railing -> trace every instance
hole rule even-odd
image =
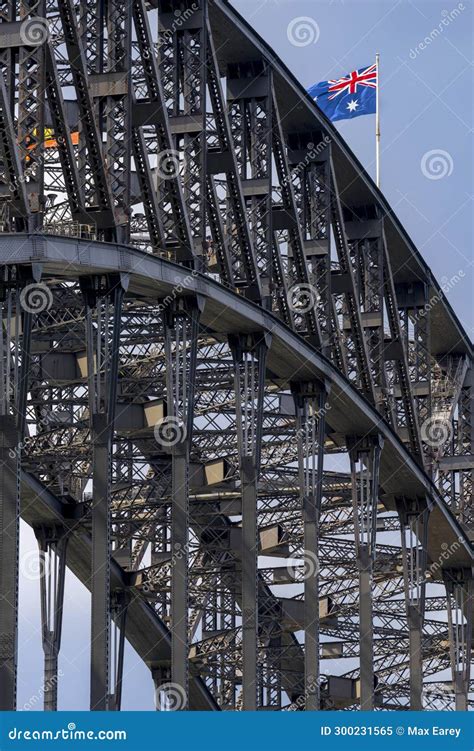
[[[83,239],[96,240],[97,238],[97,229],[95,225],[89,224],[84,224],[73,221],[66,221],[62,222],[45,224],[42,229],[42,233],[50,235],[59,235],[69,237],[74,237]]]

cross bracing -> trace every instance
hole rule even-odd
[[[91,589],[91,709],[120,709],[125,637],[152,671],[160,708],[197,709],[464,709],[470,705],[472,624],[472,347],[430,272],[387,203],[343,141],[282,64],[225,0],[108,2],[100,12],[89,0],[0,4],[0,238],[2,322],[0,348],[0,590],[0,708],[12,709],[16,703],[19,517],[34,526],[43,570],[53,566],[57,577],[40,577],[47,710],[56,710],[66,565]]]

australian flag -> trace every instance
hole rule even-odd
[[[374,114],[376,110],[377,64],[375,63],[370,66],[353,71],[349,74],[339,79],[324,81],[314,85],[307,90],[309,94],[329,119],[333,121],[357,117],[361,115]]]

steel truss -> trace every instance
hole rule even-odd
[[[149,665],[155,685],[157,709],[466,709],[471,704],[473,472],[474,468],[472,347],[393,213],[343,142],[280,63],[225,0],[109,0],[103,6],[89,0],[1,0],[0,5],[0,615],[0,710],[16,708],[20,514],[34,527],[39,550],[46,711],[58,709],[58,670],[67,565],[92,590],[90,709],[121,709],[125,637]]]

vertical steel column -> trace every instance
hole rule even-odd
[[[152,678],[154,683],[155,695],[155,707],[158,712],[162,709],[163,701],[163,693],[166,697],[167,687],[171,686],[170,682],[171,678],[171,671],[169,663],[167,662],[163,664],[160,663],[151,665]]]
[[[19,531],[19,439],[14,417],[10,414],[1,413],[0,418],[0,595],[1,599],[0,616],[0,710],[14,710],[16,706],[16,688],[18,621],[18,553]],[[0,356],[5,356],[3,351]]]
[[[71,70],[78,105],[80,130],[78,148],[78,163],[80,183],[80,191],[83,196],[87,212],[94,217],[100,236],[106,239],[117,239],[119,217],[115,217],[115,206],[110,182],[102,146],[102,123],[99,124],[98,109],[94,104],[93,88],[89,86],[89,75],[101,75],[103,55],[103,36],[102,31],[104,3],[98,3],[93,0],[83,0],[79,5],[79,24],[73,0],[62,0],[57,7],[61,17],[68,60],[74,60]]]
[[[229,64],[227,78],[227,104],[234,148],[245,198],[245,204],[262,294],[262,306],[272,310],[271,284],[273,275],[272,173],[272,69],[264,59]],[[243,285],[244,270],[237,267],[234,271],[237,285]]]
[[[82,48],[81,53],[84,64],[84,74],[88,76],[99,74],[103,66],[103,56],[104,36],[103,32],[104,14],[104,4],[100,4],[92,0],[86,0],[78,5],[78,22],[74,41]],[[85,204],[90,207],[98,205],[99,201],[97,186],[93,172],[89,163],[87,136],[88,124],[84,117],[79,117],[78,126],[79,134],[77,151],[78,161],[78,168],[81,192],[84,196]],[[96,122],[98,111],[97,101],[90,97],[90,123],[94,123],[98,133],[98,126]],[[64,4],[59,4],[58,9],[64,13]],[[75,20],[75,15],[71,14],[70,18]],[[101,137],[98,137],[97,142],[101,143]],[[104,179],[107,174],[104,168]],[[73,59],[70,52],[67,54]],[[65,18],[62,24],[65,25]]]
[[[352,490],[356,552],[359,571],[359,629],[360,651],[360,710],[374,710],[374,679],[372,586],[373,564],[376,552],[376,521],[379,486],[379,468],[383,439],[380,435],[363,438],[349,437],[347,441],[351,464]]]
[[[18,629],[18,565],[19,543],[20,495],[19,475],[21,450],[26,418],[26,402],[30,364],[30,353],[32,314],[26,298],[20,294],[21,281],[20,274],[13,269],[3,269],[0,284],[0,506],[0,710],[14,710],[16,705],[17,651]]]
[[[105,710],[109,709],[110,589],[110,478],[117,385],[122,302],[127,283],[125,278],[112,277],[104,281],[99,278],[87,278],[80,281],[85,301],[85,312],[89,406],[92,450],[92,557],[91,658],[91,677],[90,700],[91,710]]]
[[[260,467],[266,354],[269,344],[268,334],[260,335],[229,337],[235,369],[235,399],[236,421],[242,502],[242,570],[241,574],[242,596],[242,697],[244,710],[255,710],[257,706],[257,692],[258,680],[257,676],[258,604],[258,538],[257,505],[258,479]]]
[[[338,270],[336,274],[331,274],[331,292],[335,297],[336,326],[340,326],[336,320],[342,316],[344,331],[345,356],[343,358],[347,365],[347,377],[358,385],[372,404],[376,403],[375,386],[370,365],[368,342],[364,331],[359,299],[359,294],[354,276],[348,238],[345,227],[345,220],[332,157],[330,157],[331,183],[331,206],[332,226],[338,257]],[[343,322],[347,319],[349,325],[346,330]],[[340,300],[339,306],[337,302],[338,296]]]
[[[423,444],[424,460],[426,469],[432,470],[433,448],[430,444],[429,436],[433,419],[432,411],[430,338],[431,334],[429,296],[428,286],[421,282],[415,281],[408,283],[396,283],[395,288],[402,333],[408,358],[408,365],[412,383],[418,420]]]
[[[166,369],[167,415],[157,432],[164,446],[169,448],[172,458],[171,569],[171,674],[172,682],[183,691],[184,699],[176,708],[182,710],[188,709],[189,683],[188,654],[188,606],[189,522],[189,465],[194,412],[194,387],[197,357],[199,316],[202,309],[201,299],[189,300],[182,298],[176,302],[172,309],[164,313]]]
[[[466,465],[459,473],[459,496],[458,509],[460,522],[470,529],[474,528],[474,505],[472,501],[474,486],[474,371],[471,366],[466,375],[465,382],[461,391],[458,406],[457,434],[458,450],[459,454],[467,456]]]
[[[23,231],[28,230],[30,223],[30,212],[22,166],[18,152],[13,118],[9,109],[7,93],[2,75],[0,79],[0,131],[2,135],[0,142],[0,179],[2,183],[8,185],[12,200],[8,202],[3,202],[1,214],[2,223],[6,231]]]
[[[58,683],[58,659],[61,641],[62,622],[66,565],[66,551],[68,538],[66,530],[60,527],[47,527],[41,526],[34,529],[38,543],[40,559],[40,574],[42,637],[44,656],[44,711],[57,711]]]
[[[455,707],[457,711],[466,711],[468,707],[468,698],[470,685],[471,657],[473,630],[472,618],[473,614],[474,581],[470,569],[444,569],[443,574],[447,594],[448,616],[448,623],[450,638],[450,655],[453,685],[455,693]]]
[[[4,82],[7,95],[6,100],[9,101],[11,111],[14,111],[15,89],[15,64],[16,50],[12,47],[8,46],[0,51],[0,69]],[[17,5],[16,0],[3,0],[0,4],[0,21],[3,23],[9,23],[16,20]]]
[[[105,98],[104,117],[106,130],[105,161],[111,191],[115,205],[118,226],[115,239],[119,242],[127,242],[129,238],[130,224],[131,144],[130,140],[131,120],[131,4],[120,0],[108,0],[106,4],[107,12],[107,69],[109,76],[121,79],[113,84],[114,93]]]
[[[252,239],[248,222],[237,154],[233,147],[230,121],[227,111],[221,82],[217,57],[211,28],[207,19],[207,39],[208,43],[207,66],[207,83],[213,118],[207,117],[206,132],[208,153],[207,164],[207,192],[208,206],[207,217],[216,254],[217,266],[223,282],[231,287],[235,287],[235,271],[240,279],[245,278],[246,295],[256,301],[261,299],[260,283]],[[224,195],[219,197],[214,175],[222,172],[225,169],[227,189]],[[234,228],[230,234],[227,230],[228,226]],[[220,153],[216,151],[217,143]]]
[[[296,209],[297,227],[290,229],[290,236],[298,231],[302,247],[302,260],[297,259],[300,254],[295,243],[291,242],[289,253],[289,261],[293,267],[291,274],[291,282],[303,282],[302,289],[308,289],[307,302],[301,305],[301,288],[296,284],[295,308],[294,313],[298,319],[298,306],[307,311],[306,318],[310,314],[316,318],[316,331],[306,330],[316,347],[321,347],[324,354],[331,357],[332,317],[331,307],[330,248],[330,146],[322,140],[322,133],[314,132],[301,133],[295,132],[288,135],[288,161],[292,168],[282,186],[283,207],[286,204],[285,193],[293,192]],[[310,287],[305,287],[304,280],[298,273],[298,268],[301,264]],[[321,154],[321,143],[324,147]]]
[[[258,681],[257,673],[258,605],[258,586],[257,579],[258,557],[258,529],[256,508],[257,504],[257,490],[256,467],[253,457],[241,455],[241,465],[240,469],[242,492],[242,662],[242,678],[243,710],[256,710]]]
[[[388,379],[388,386],[392,391],[395,416],[395,424],[402,439],[407,441],[414,456],[418,456],[418,461],[422,461],[422,451],[419,427],[413,389],[408,366],[407,343],[403,335],[402,327],[398,309],[392,268],[382,219],[383,270],[384,286],[384,298],[391,338],[391,342],[385,342],[384,355],[386,363]]]
[[[376,206],[346,208],[347,221],[345,227],[350,237],[349,250],[358,297],[358,301],[369,357],[369,364],[375,389],[375,404],[379,412],[384,415],[388,422],[396,425],[392,402],[387,385],[387,377],[384,356],[384,320],[385,316],[384,297],[384,259],[382,231],[383,227]]]
[[[176,261],[192,264],[194,256],[192,232],[182,190],[180,169],[168,118],[168,110],[170,115],[176,115],[175,99],[181,95],[176,79],[177,70],[175,37],[174,33],[176,17],[170,14],[171,29],[162,28],[166,9],[161,3],[159,9],[159,44],[157,49],[151,33],[147,7],[144,0],[134,0],[133,7],[135,32],[143,70],[143,78],[133,70],[134,96],[135,102],[133,108],[134,158],[137,165],[145,164],[147,145],[147,132],[140,129],[140,123],[153,125],[156,136],[156,147],[158,158],[158,176],[156,190],[150,175],[140,183],[145,211],[153,239],[158,242],[156,251],[163,252],[164,246]],[[144,122],[137,119],[139,101],[145,86],[145,99],[154,107],[154,116],[150,119],[146,114]],[[158,53],[162,61],[159,68]]]
[[[186,698],[186,705],[181,708],[187,709],[188,698],[189,694],[188,648],[188,593],[189,541],[189,456],[190,446],[184,437],[182,442],[177,443],[173,448],[172,455],[172,503],[171,526],[171,541],[172,555],[176,556],[173,561],[171,576],[171,630],[172,650],[171,661],[172,681],[183,687]]]
[[[402,498],[397,500],[397,507],[400,519],[406,611],[409,631],[410,689],[410,710],[423,710],[423,649],[422,638],[425,604],[428,523],[430,504],[424,499],[410,499]]]
[[[91,693],[90,710],[108,710],[109,672],[110,606],[109,600],[110,578],[110,531],[109,508],[109,486],[110,436],[107,427],[107,417],[103,414],[91,413],[91,434],[93,450],[93,466],[92,471],[93,479],[92,528],[92,579],[91,674]]]
[[[330,386],[315,384],[295,384],[293,388],[296,409],[298,452],[299,486],[303,512],[304,534],[304,627],[305,705],[306,710],[320,710],[319,599],[319,525],[322,497],[326,401]]]
[[[111,599],[111,616],[113,633],[112,646],[112,653],[113,657],[112,661],[113,673],[111,682],[113,689],[109,699],[109,709],[115,711],[120,711],[121,707],[124,655],[126,618],[129,601],[129,592],[122,590],[117,590],[113,592]]]
[[[281,280],[284,284],[276,286],[287,286],[286,294],[288,309],[287,317],[291,325],[304,335],[319,349],[322,345],[323,338],[318,313],[318,295],[316,287],[311,284],[310,271],[311,262],[307,258],[306,228],[304,224],[303,195],[305,190],[304,175],[300,176],[301,169],[294,169],[295,158],[300,165],[305,164],[309,154],[305,148],[300,149],[301,143],[298,135],[290,135],[287,149],[276,97],[274,93],[273,98],[273,156],[275,160],[281,198],[280,208],[273,206],[273,215],[274,241],[278,251],[276,259],[280,259],[282,237],[288,242],[287,266]],[[274,263],[274,273],[278,274],[278,264]],[[281,289],[276,289],[274,293],[281,295]],[[310,135],[304,140],[307,146]]]
[[[175,247],[176,259],[194,266],[194,256],[202,256],[206,235],[206,162],[207,158],[206,139],[206,70],[207,26],[206,21],[207,5],[206,0],[198,0],[183,12],[183,3],[178,0],[161,0],[158,4],[160,73],[168,114],[173,117],[173,148],[168,159],[165,152],[158,152],[158,183],[160,203],[164,205],[163,194],[173,187],[166,184],[166,172],[169,168],[171,178],[182,178],[182,190],[191,236],[192,248]],[[172,249],[174,243],[167,236],[167,248]],[[177,156],[178,152],[183,153],[181,164]],[[165,229],[170,228],[165,222]],[[174,235],[177,227],[173,227]]]
[[[19,6],[20,18],[22,22],[20,36],[33,43],[23,45],[19,48],[18,105],[18,147],[23,169],[23,174],[28,184],[27,194],[35,228],[41,228],[44,208],[44,144],[46,75],[45,58],[45,46],[48,42],[49,30],[46,18],[46,0],[20,0]]]

